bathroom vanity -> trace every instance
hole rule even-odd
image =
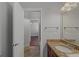
[[[79,57],[79,47],[77,43],[72,43],[76,41],[74,40],[69,40],[65,39],[63,40],[57,39],[59,40],[55,39],[52,39],[47,41],[47,45],[48,51],[47,49],[48,53],[48,57]]]

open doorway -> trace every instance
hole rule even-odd
[[[25,39],[24,44],[25,48],[24,49],[24,56],[27,57],[39,57],[40,55],[40,48],[41,34],[41,10],[33,9],[28,9],[27,11],[27,8],[24,12],[24,19],[25,17],[24,26],[24,41]]]

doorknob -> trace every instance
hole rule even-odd
[[[15,44],[11,45],[13,46],[17,46],[19,44],[17,43]]]

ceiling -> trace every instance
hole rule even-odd
[[[19,2],[23,8],[23,9],[30,8],[52,8],[54,12],[55,11],[59,11],[60,12],[61,7],[63,7],[65,2]],[[79,9],[79,8],[75,8],[75,9]],[[77,3],[78,5],[79,5],[79,3]],[[79,7],[79,6],[78,6],[78,7]]]
[[[29,8],[51,8],[51,7],[55,10],[59,10],[57,9],[61,10],[59,9],[63,6],[64,2],[19,2],[24,9]]]
[[[19,2],[24,10],[27,8],[42,8],[46,9],[46,7],[49,11],[49,9],[53,11],[52,12],[56,13],[57,11],[58,13],[62,11],[60,10],[61,8],[62,7],[63,7],[65,2]],[[77,8],[79,7],[79,6],[76,8],[73,10],[72,11],[72,12],[77,11],[75,12],[79,13],[79,10],[78,12],[79,8]],[[38,16],[37,18],[39,19],[39,15],[35,15]],[[34,15],[33,17],[35,17]],[[79,5],[79,2],[78,4]],[[29,18],[29,17],[28,16],[28,18]]]

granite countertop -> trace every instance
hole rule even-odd
[[[79,53],[79,50],[75,49],[74,48],[74,47],[69,45],[69,41],[68,43],[63,43],[66,41],[61,40],[57,40],[51,39],[53,40],[48,40],[47,43],[50,48],[60,57],[66,57],[70,54]],[[57,46],[63,46],[69,48],[72,52],[71,53],[67,53],[60,51],[54,47]]]

